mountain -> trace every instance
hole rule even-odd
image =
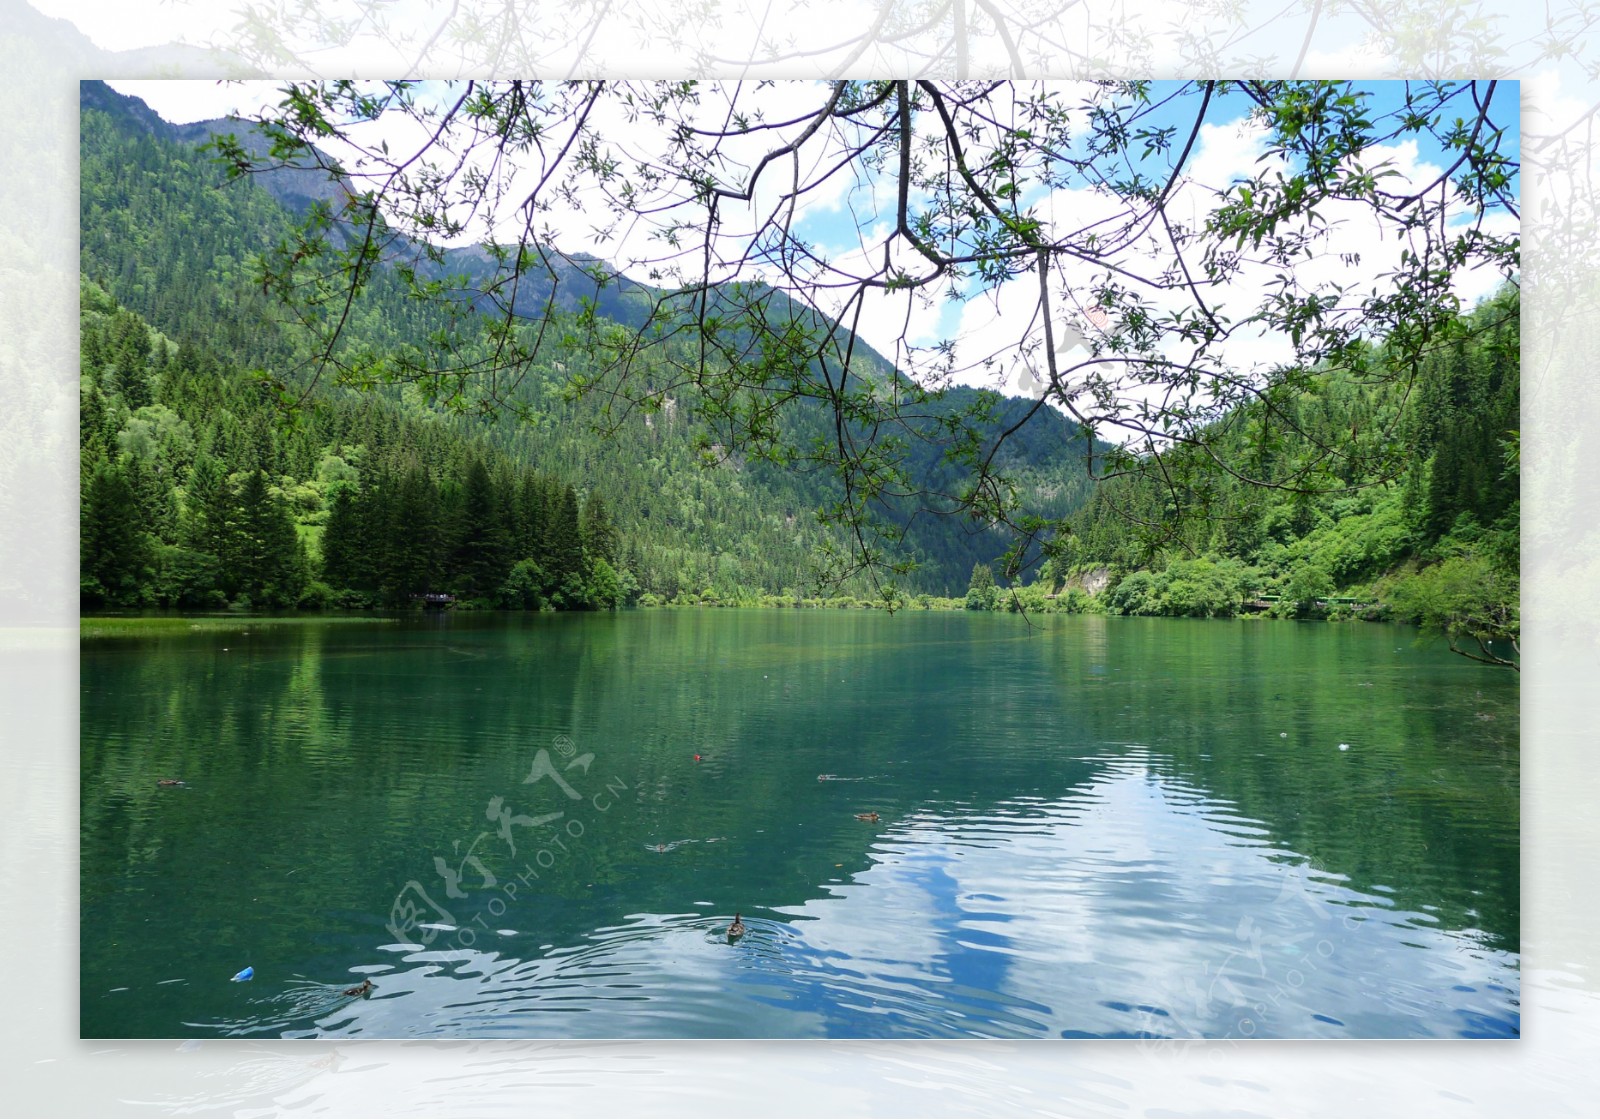
[[[252,122],[229,117],[181,124],[166,122],[140,99],[118,93],[101,81],[84,81],[80,93],[80,110],[107,114],[124,133],[149,136],[162,143],[196,150],[223,136],[234,138],[255,167],[248,179],[297,218],[316,203],[341,204],[357,187],[314,166],[281,166],[270,158],[270,143]],[[652,309],[664,300],[672,302],[674,293],[629,279],[600,259],[583,253],[551,253],[546,264],[527,271],[521,279],[511,310],[522,317],[538,314],[554,294],[556,308],[574,312],[584,300],[593,304],[597,316],[635,330],[643,326]],[[484,245],[465,245],[443,249],[439,263],[427,261],[423,245],[397,236],[386,250],[391,261],[414,265],[426,279],[465,278],[469,286],[485,286],[495,275],[497,263]],[[767,301],[774,321],[802,313],[786,294],[755,284],[743,299]],[[871,377],[885,377],[893,367],[859,338],[856,344],[859,365]],[[708,313],[724,315],[735,309],[728,291],[713,289],[708,298]]]
[[[235,120],[174,125],[100,82],[82,82],[80,271],[92,288],[85,289],[85,406],[98,416],[98,435],[86,438],[105,463],[87,464],[86,488],[99,468],[126,473],[141,454],[158,481],[140,481],[148,499],[163,505],[156,543],[179,549],[201,455],[216,459],[237,499],[257,469],[294,521],[309,585],[326,576],[328,532],[341,488],[369,497],[411,482],[433,488],[440,554],[421,565],[479,597],[489,592],[483,570],[465,583],[461,521],[469,483],[479,487],[478,499],[502,506],[504,531],[527,541],[533,505],[518,515],[508,494],[539,490],[537,505],[562,504],[571,484],[582,498],[601,496],[622,548],[617,558],[639,593],[736,601],[789,590],[819,591],[813,561],[819,552],[847,553],[851,542],[815,512],[841,497],[836,478],[793,470],[720,446],[706,404],[691,388],[661,394],[660,410],[624,419],[609,438],[596,433],[606,424],[598,403],[566,392],[571,373],[555,360],[535,360],[513,391],[519,420],[459,414],[448,407],[448,387],[381,384],[355,389],[318,382],[313,389],[305,338],[254,280],[250,257],[280,240],[309,204],[338,199],[342,189],[322,174],[281,169],[225,186],[221,169],[195,146],[224,131],[260,145],[249,126]],[[1020,488],[1028,512],[1059,519],[1079,507],[1092,489],[1083,468],[1084,444],[1060,414],[1035,403],[957,387],[931,404],[906,456],[919,487],[948,490],[957,481],[956,468],[943,460],[939,420],[979,404],[990,407],[989,434],[1020,425],[998,457]],[[960,594],[975,564],[992,562],[1011,543],[1003,532],[953,518],[914,515],[906,505],[879,512],[891,524],[904,528],[903,553],[919,563],[904,584],[912,591]],[[407,298],[398,276],[382,270],[352,313],[345,342],[377,354],[417,344],[442,328],[439,311]],[[597,289],[585,270],[596,262],[578,256],[554,263],[570,308],[582,294],[596,298],[596,314],[621,326],[637,326],[647,307],[671,294],[627,281]],[[186,426],[191,447],[161,463],[143,436],[167,423],[142,409],[166,408]],[[832,413],[802,401],[789,413],[790,435],[831,433]],[[482,248],[458,248],[444,254],[446,269],[482,276],[491,262]],[[900,375],[860,340],[861,367],[880,390]],[[146,601],[174,601],[151,576],[128,576]],[[298,419],[277,407],[308,392],[314,407]],[[196,368],[221,381],[218,392],[200,391],[193,381]],[[871,595],[872,584],[858,575],[842,586],[851,595]],[[527,298],[542,299],[550,278],[533,278]],[[140,357],[135,322],[151,342]],[[475,462],[491,480],[487,499]]]
[[[175,43],[124,50],[107,50],[99,47],[69,20],[46,15],[24,0],[0,0],[0,26],[5,35],[27,43],[32,57],[48,57],[55,60],[71,60],[74,73],[94,73],[110,77],[142,78],[158,72],[173,77],[236,78],[261,77],[261,72],[230,51]]]

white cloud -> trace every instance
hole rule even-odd
[[[106,83],[119,93],[140,98],[163,119],[176,124],[183,124],[235,115],[249,115],[266,106],[278,103],[282,98],[281,89],[284,83],[280,81],[135,80],[130,79],[112,79]]]
[[[1302,77],[1317,77],[1334,80],[1366,75],[1380,75],[1394,71],[1394,62],[1387,43],[1375,36],[1366,36],[1336,48],[1310,46],[1300,71]]]

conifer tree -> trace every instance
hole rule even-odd
[[[509,531],[502,519],[502,506],[489,471],[481,459],[474,458],[468,466],[462,487],[460,525],[455,565],[463,590],[470,596],[489,596],[502,584],[511,567]]]
[[[586,596],[584,584],[586,575],[580,526],[579,506],[575,489],[568,485],[557,491],[558,497],[549,529],[549,560],[546,570],[552,581],[554,593],[550,598],[562,607],[571,608],[583,606]]]
[[[441,567],[438,551],[440,524],[440,497],[438,489],[420,464],[413,464],[400,478],[387,512],[387,530],[380,544],[385,561],[384,592],[392,605],[408,605],[418,596],[439,591]]]
[[[334,488],[322,540],[322,558],[321,579],[331,587],[339,589],[368,588],[363,578],[365,571],[363,556],[366,550],[362,492],[355,486],[343,484]]]
[[[603,499],[597,492],[590,494],[583,506],[582,521],[582,532],[583,548],[588,556],[606,561],[609,565],[615,565],[617,558],[617,538]]]
[[[998,602],[998,594],[991,567],[986,564],[978,563],[974,568],[965,601],[966,610],[994,610]]]
[[[135,495],[120,464],[107,460],[101,462],[89,482],[80,521],[81,595],[86,606],[139,606],[149,599],[148,589],[152,574],[152,551]]]
[[[247,596],[253,606],[291,607],[303,592],[306,579],[306,560],[291,518],[281,499],[271,493],[264,472],[258,469],[247,474],[239,490],[236,519],[230,542],[229,568],[236,595]]]

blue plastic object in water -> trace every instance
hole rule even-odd
[[[237,982],[248,981],[252,979],[254,974],[253,966],[244,969],[231,978],[231,982]]]

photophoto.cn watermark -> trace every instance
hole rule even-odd
[[[1298,949],[1291,964],[1270,961],[1263,947],[1263,928],[1248,912],[1241,917],[1233,933],[1238,946],[1217,963],[1206,963],[1199,977],[1184,977],[1184,994],[1192,1007],[1193,1023],[1207,1023],[1221,1012],[1226,1030],[1220,1036],[1192,1024],[1183,1012],[1175,1009],[1141,1009],[1140,1045],[1147,1048],[1180,1046],[1200,1040],[1231,1043],[1274,1035],[1262,1031],[1285,1002],[1297,1007],[1296,995],[1332,962],[1338,950],[1328,925],[1337,920],[1343,931],[1361,930],[1363,919],[1354,915],[1339,916],[1333,907],[1305,888],[1304,868],[1298,877],[1290,866],[1282,870],[1280,890],[1270,905],[1298,902],[1307,908],[1317,927],[1278,943],[1282,948]]]
[[[454,841],[451,856],[434,855],[432,862],[438,882],[433,888],[446,902],[438,902],[419,879],[406,881],[391,906],[387,929],[397,942],[431,948],[442,933],[449,933],[453,948],[472,949],[480,931],[494,931],[491,921],[503,916],[522,890],[530,889],[571,854],[572,845],[582,840],[595,816],[609,812],[630,788],[621,778],[611,777],[597,788],[591,771],[595,758],[593,751],[579,754],[572,738],[563,734],[553,739],[554,760],[549,749],[539,748],[521,785],[538,787],[524,793],[535,802],[531,815],[520,812],[505,796],[492,796],[485,809],[485,820],[494,827],[481,830],[462,851],[461,840]],[[459,922],[455,912],[487,892],[473,915]],[[594,792],[587,795],[577,783]]]

